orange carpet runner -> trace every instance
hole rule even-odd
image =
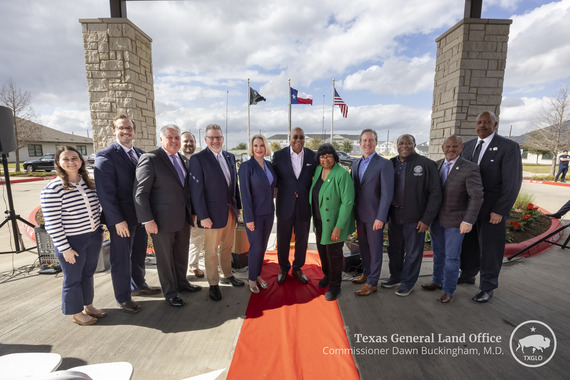
[[[317,251],[308,251],[305,265],[303,271],[309,279],[309,284],[305,285],[298,282],[290,273],[285,284],[277,285],[277,275],[280,271],[276,251],[268,251],[265,256],[262,276],[269,285],[269,289],[251,295],[246,312],[246,318],[243,323],[227,379],[339,379],[349,380],[359,378],[337,302],[324,300],[325,289],[318,289],[318,282],[323,276]],[[294,258],[291,251],[291,263]]]

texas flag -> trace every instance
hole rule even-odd
[[[291,104],[308,104],[312,105],[312,95],[307,94],[299,91],[291,87],[290,90]]]

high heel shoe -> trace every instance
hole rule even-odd
[[[258,282],[260,287],[263,289],[268,289],[268,286],[267,282],[266,282],[260,277],[258,277],[257,282]]]

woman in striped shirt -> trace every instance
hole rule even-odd
[[[96,269],[102,242],[102,230],[100,226],[100,208],[93,180],[89,178],[84,159],[74,147],[64,146],[55,153],[55,168],[58,178],[50,182],[41,192],[41,205],[45,221],[46,229],[53,241],[57,256],[64,274],[62,297],[62,312],[67,315],[73,315],[72,321],[80,325],[90,325],[96,323],[98,319],[107,316],[105,312],[96,308],[92,305],[94,296],[94,283],[93,276]]]

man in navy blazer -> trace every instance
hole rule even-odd
[[[470,232],[476,221],[483,199],[483,188],[479,168],[476,164],[459,157],[463,148],[462,139],[454,134],[445,139],[442,148],[445,158],[436,162],[442,183],[442,203],[437,216],[430,226],[433,252],[433,278],[431,283],[421,285],[424,290],[432,291],[438,289],[443,289],[442,294],[435,300],[444,305],[450,302],[456,289],[460,266],[461,245],[466,233]]]
[[[134,195],[136,213],[140,222],[144,224],[147,233],[151,235],[156,254],[158,274],[166,301],[173,307],[184,307],[184,302],[179,296],[179,292],[198,292],[202,287],[188,283],[186,278],[188,263],[188,254],[190,231],[192,223],[192,212],[189,192],[188,175],[182,160],[181,156],[178,152],[180,148],[180,129],[175,125],[166,125],[160,129],[161,148],[152,151],[143,155],[140,160],[136,170],[136,178]]]
[[[205,229],[204,234],[204,252],[206,272],[206,277],[210,286],[209,295],[212,300],[219,301],[222,297],[219,287],[219,282],[239,287],[244,285],[243,281],[233,276],[231,265],[231,253],[234,241],[234,231],[241,204],[237,180],[236,164],[234,155],[222,150],[224,139],[221,127],[216,124],[211,124],[206,127],[205,141],[207,148],[193,155],[190,160],[189,169],[191,177],[191,189],[192,200],[200,227]],[[220,280],[218,269],[218,264],[220,265],[224,278]]]
[[[144,153],[141,149],[134,147],[132,143],[135,137],[135,124],[124,115],[117,115],[113,121],[113,132],[116,137],[116,142],[98,153],[95,160],[94,171],[97,193],[110,235],[110,254],[111,274],[115,298],[125,312],[136,314],[142,307],[131,299],[131,295],[152,295],[160,293],[160,288],[150,287],[145,283],[145,261],[148,237],[144,227],[138,223],[134,206],[133,193],[135,178],[135,169],[139,158]]]
[[[274,153],[272,164],[277,176],[276,214],[277,218],[277,243],[278,259],[281,270],[277,279],[278,284],[283,284],[286,280],[288,272],[291,267],[289,260],[290,241],[293,229],[295,234],[295,252],[292,275],[301,283],[308,284],[308,279],[301,269],[305,262],[311,215],[309,200],[313,175],[317,165],[315,161],[315,152],[304,147],[305,139],[304,131],[300,128],[294,128],[289,138],[290,146],[282,149]]]
[[[474,301],[481,303],[487,302],[493,295],[493,290],[498,287],[498,278],[504,254],[506,231],[506,222],[520,189],[522,180],[522,162],[519,144],[513,141],[498,135],[496,131],[498,124],[495,114],[491,112],[484,112],[476,118],[476,130],[479,137],[465,143],[461,156],[466,159],[479,164],[484,194],[484,201],[481,207],[476,225],[471,234],[476,237],[479,245],[478,250],[474,241],[466,236],[463,243],[461,262],[461,276],[458,282],[471,282],[474,276],[480,271],[480,279],[479,292],[473,297]]]
[[[371,129],[366,129],[361,132],[360,143],[363,157],[353,163],[351,172],[355,190],[355,211],[360,252],[363,265],[363,272],[361,276],[351,281],[356,284],[364,284],[362,288],[355,293],[360,296],[367,296],[377,291],[383,256],[383,233],[384,225],[387,221],[389,208],[392,201],[394,188],[394,171],[393,164],[388,160],[378,155],[375,151],[377,144],[377,133]]]

